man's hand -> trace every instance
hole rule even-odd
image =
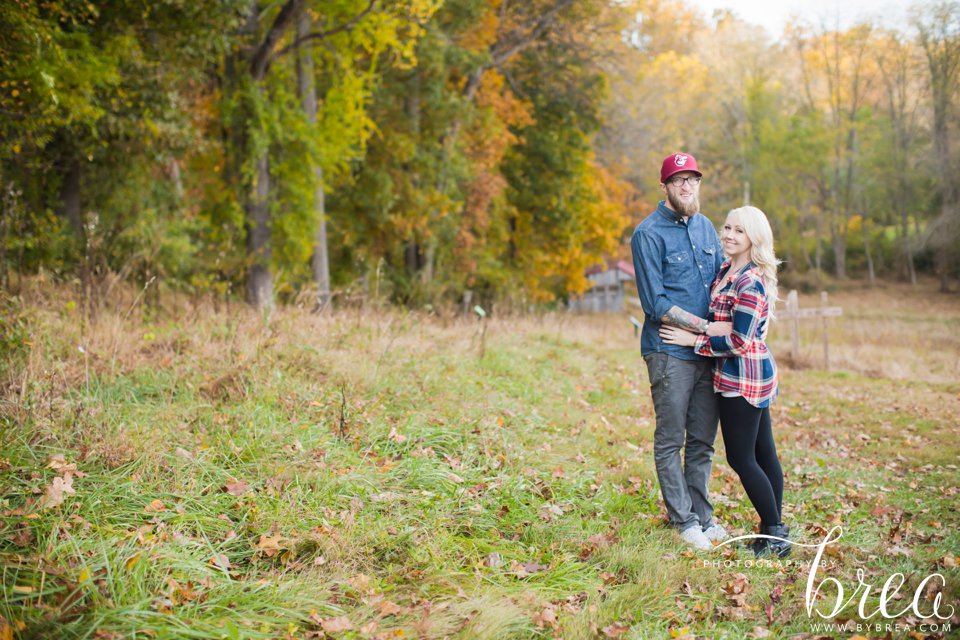
[[[696,343],[696,334],[690,332],[679,328],[664,325],[659,329],[659,334],[662,340],[667,344],[676,344],[674,345],[693,347]]]
[[[721,336],[727,336],[731,334],[732,330],[732,322],[712,322],[707,325],[706,335],[710,337]]]

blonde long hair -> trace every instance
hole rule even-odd
[[[766,216],[762,210],[753,206],[744,206],[730,211],[728,216],[736,215],[752,244],[750,257],[752,262],[759,267],[763,275],[769,314],[771,318],[775,317],[775,308],[778,297],[778,286],[777,269],[781,262],[775,255],[772,229]]]

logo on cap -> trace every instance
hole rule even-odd
[[[675,157],[675,163],[677,167],[682,167],[687,163],[688,156],[681,154],[677,154]]]

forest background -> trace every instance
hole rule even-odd
[[[958,72],[960,65],[960,6],[955,2],[917,3],[895,30],[865,21],[846,27],[795,22],[778,41],[726,11],[706,17],[679,1],[584,0],[352,0],[93,2],[13,0],[0,7],[0,181],[3,195],[0,228],[0,280],[15,293],[24,275],[35,274],[79,287],[84,305],[95,313],[118,281],[145,288],[148,305],[167,292],[229,301],[243,298],[260,309],[291,301],[322,308],[376,295],[407,306],[458,304],[466,291],[484,305],[557,304],[586,290],[584,270],[606,259],[627,258],[629,233],[659,200],[657,169],[663,156],[680,149],[695,153],[706,173],[701,201],[714,221],[747,200],[769,213],[784,261],[783,278],[794,287],[813,288],[825,276],[916,280],[918,273],[936,274],[944,291],[959,273]]]
[[[960,9],[957,2],[918,2],[892,30],[876,21],[792,23],[778,39],[724,11],[707,16],[678,1],[548,0],[206,0],[5,0],[0,3],[0,418],[0,638],[678,638],[849,637],[860,623],[876,621],[877,591],[891,575],[908,576],[893,620],[901,631],[874,637],[951,637],[959,627],[960,304],[955,293],[960,264],[958,105]],[[807,309],[828,289],[843,318],[800,323],[801,352],[789,358],[786,326],[775,325],[769,337],[782,374],[773,419],[785,474],[784,514],[798,542],[818,544],[835,525],[846,534],[823,568],[850,592],[859,576],[872,585],[868,615],[854,601],[828,620],[804,608],[811,549],[797,547],[788,566],[749,566],[750,551],[728,545],[696,556],[666,524],[650,446],[656,421],[637,339],[623,314],[567,314],[562,304],[587,288],[586,268],[627,257],[630,232],[661,198],[656,173],[665,154],[694,152],[705,172],[701,202],[714,223],[746,200],[764,208],[774,225],[784,280]],[[756,530],[756,516],[718,441],[711,487],[719,520],[737,536]],[[468,295],[487,315],[458,317]],[[920,608],[900,611],[916,592]],[[829,367],[819,341],[829,334]]]

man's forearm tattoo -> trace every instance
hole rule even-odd
[[[682,328],[697,333],[705,333],[708,325],[708,321],[686,311],[675,305],[668,310],[661,318],[662,323]]]

